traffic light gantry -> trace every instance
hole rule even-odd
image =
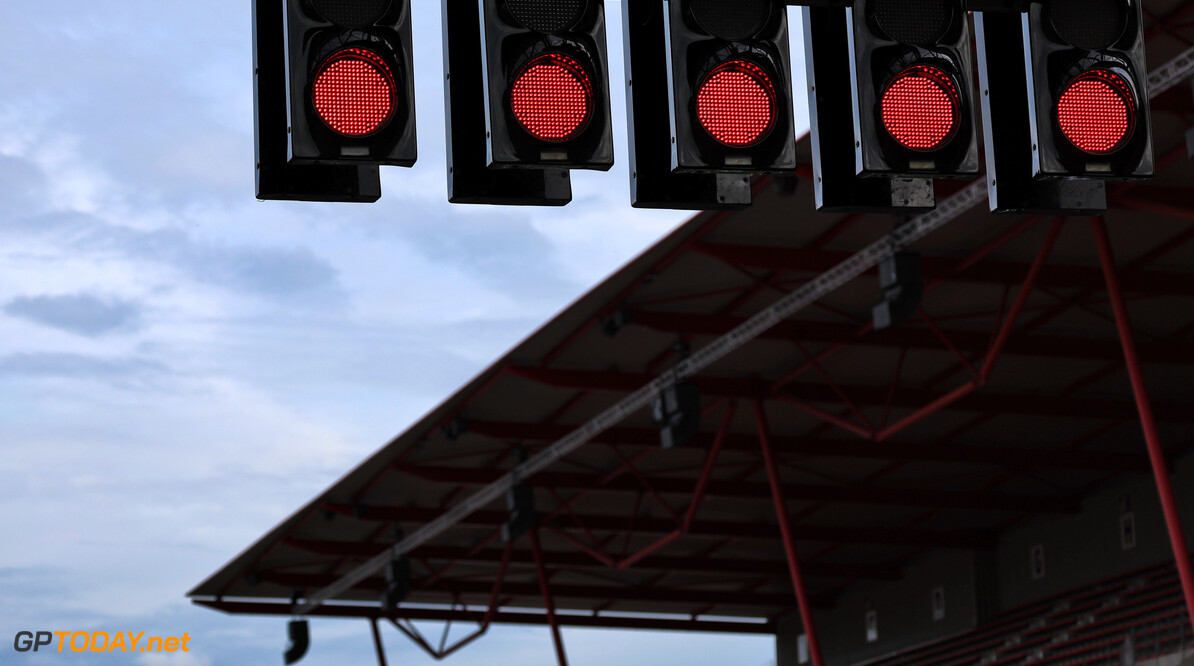
[[[802,5],[816,202],[819,210],[911,214],[934,208],[937,178],[978,178],[981,131],[992,211],[1084,214],[1106,209],[1105,181],[1149,178],[1154,168],[1140,0],[623,0],[622,5],[632,206],[728,210],[750,205],[752,174],[792,175],[797,171],[788,18],[789,5]],[[456,203],[562,205],[571,201],[571,169],[609,170],[614,158],[604,0],[442,0],[449,201]],[[321,201],[375,201],[380,195],[379,166],[413,166],[417,154],[411,0],[254,0],[255,100],[258,198]]]

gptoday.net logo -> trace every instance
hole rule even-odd
[[[103,631],[19,631],[14,638],[14,649],[21,653],[45,651],[58,652],[70,651],[75,652],[189,652],[188,642],[192,639],[186,632],[180,637],[144,637],[145,631],[135,633],[130,631],[107,632]]]

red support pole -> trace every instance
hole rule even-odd
[[[608,448],[626,465],[631,474],[636,478],[643,487],[670,516],[680,525],[681,519],[675,510],[671,507],[627,457],[619,450],[617,446],[611,445]]]
[[[670,533],[631,556],[625,557],[617,563],[617,569],[624,570],[633,566],[642,560],[678,539],[683,535],[682,529],[678,528]]]
[[[941,411],[951,404],[972,393],[979,388],[979,383],[976,379],[955,389],[949,393],[918,409],[894,424],[885,428],[877,433],[873,440],[877,442],[883,442],[901,431],[930,416]]]
[[[1065,218],[1057,218],[1051,227],[1042,246],[1029,271],[1013,305],[988,354],[981,370],[982,381],[989,379],[995,363],[1001,355],[1002,351],[1021,312],[1025,306],[1043,266],[1050,253],[1061,230],[1064,225]]]
[[[537,573],[544,602],[547,619],[551,629],[559,666],[567,666],[567,660],[558,621],[555,612],[554,605],[541,549],[537,527],[530,529],[529,535]]]
[[[791,397],[777,393],[776,398],[816,418],[868,440],[875,435],[870,429],[857,425],[843,418],[837,416],[825,410],[807,404]]]
[[[705,464],[697,483],[692,500],[687,511],[681,528],[682,532],[687,532],[691,527],[698,509],[703,501],[706,487],[731,425],[736,411],[736,404],[731,402],[728,407],[711,448],[707,456]]]
[[[806,347],[796,340],[792,340],[793,343],[809,361],[813,364],[813,368],[829,386],[830,388],[852,413],[865,428],[864,432],[869,431],[873,431],[873,427],[866,418],[862,411],[854,404],[840,387],[833,379],[831,375],[823,368],[822,364],[815,360]],[[863,436],[869,438],[869,434]]]
[[[612,556],[603,553],[563,531],[550,525],[545,527],[553,533],[553,534],[594,558],[594,560],[608,567],[615,568],[618,563],[614,560]]]
[[[926,312],[922,307],[917,307],[917,313],[926,324],[931,331],[958,360],[974,379],[981,381],[983,376],[973,366],[963,353],[955,346],[949,338]]]
[[[1109,238],[1104,219],[1095,217],[1092,222],[1109,294],[1114,313],[1128,371],[1163,510],[1189,615],[1194,623],[1194,576],[1176,502],[1174,497],[1165,455],[1156,426],[1139,359],[1136,350],[1125,301],[1119,283]]]
[[[377,619],[373,617],[370,621],[374,643],[378,660],[379,666],[387,666],[382,639],[377,624]]]
[[[795,541],[792,534],[778,470],[772,455],[767,424],[762,404],[756,399],[753,406],[760,444],[775,507],[777,517],[802,620],[812,660],[814,666],[824,666],[812,615],[812,605],[804,586],[804,582],[797,555]]]

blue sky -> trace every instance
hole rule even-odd
[[[574,202],[563,210],[451,206],[445,201],[439,3],[414,0],[420,160],[414,169],[383,169],[383,199],[376,205],[260,203],[253,198],[250,2],[226,0],[77,1],[8,4],[0,56],[0,307],[0,589],[0,663],[76,663],[202,666],[281,662],[285,620],[226,616],[189,606],[185,592],[448,395],[556,312],[687,217],[683,212],[641,212],[629,208],[621,85],[612,86],[619,165],[612,172],[573,174]],[[572,664],[766,664],[775,658],[772,639],[568,629],[563,632]],[[21,630],[144,630],[149,635],[191,634],[191,653],[169,656],[17,655],[10,641]],[[457,664],[551,663],[551,644],[544,629],[499,628],[446,662]],[[372,663],[365,622],[315,621],[307,664]],[[434,663],[397,634],[386,633],[391,663]],[[608,2],[614,81],[621,73],[619,2]]]

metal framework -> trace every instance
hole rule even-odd
[[[423,525],[392,544],[377,544],[379,529],[358,544],[292,537],[276,542],[256,560],[282,545],[328,559],[325,574],[261,571],[259,578],[279,586],[309,590],[296,605],[226,600],[223,593],[196,602],[230,612],[369,618],[379,663],[386,664],[378,621],[384,618],[432,656],[441,660],[485,633],[492,621],[549,625],[558,661],[567,664],[560,626],[624,626],[774,634],[774,617],[760,623],[700,618],[717,606],[791,607],[781,594],[756,591],[657,589],[648,584],[618,591],[619,600],[702,605],[688,620],[558,612],[556,598],[601,598],[607,588],[553,582],[553,570],[596,567],[614,571],[658,572],[648,582],[679,571],[714,576],[720,568],[790,579],[815,666],[824,666],[812,610],[831,602],[832,594],[815,594],[805,577],[898,577],[898,568],[818,561],[847,543],[898,545],[913,548],[993,548],[991,536],[916,528],[946,507],[996,513],[1077,512],[1074,495],[996,491],[997,486],[1029,469],[1071,470],[1097,476],[1091,487],[1126,470],[1154,473],[1190,617],[1194,620],[1194,578],[1170,482],[1158,422],[1191,423],[1194,417],[1179,407],[1150,401],[1140,363],[1154,359],[1194,366],[1194,355],[1174,338],[1136,343],[1124,291],[1193,296],[1187,276],[1147,268],[1194,237],[1189,229],[1117,270],[1103,219],[1092,220],[1100,268],[1049,268],[1048,261],[1067,222],[1062,219],[1025,218],[963,259],[925,257],[926,295],[957,281],[1003,289],[997,307],[963,315],[996,321],[990,335],[951,327],[949,318],[918,312],[923,329],[875,332],[869,323],[792,322],[789,317],[807,308],[833,309],[824,298],[872,269],[884,258],[921,240],[985,200],[986,184],[980,179],[851,256],[822,248],[860,221],[851,215],[803,249],[771,249],[722,243],[706,237],[730,216],[712,215],[701,232],[658,264],[667,264],[681,251],[695,251],[731,265],[753,282],[717,314],[695,315],[643,308],[634,312],[635,324],[658,332],[719,335],[687,356],[664,353],[645,364],[657,374],[598,370],[564,370],[548,367],[598,321],[589,322],[548,353],[541,365],[504,364],[485,384],[506,376],[576,393],[545,422],[474,419],[463,423],[468,432],[500,440],[549,443],[521,464],[500,472],[513,447],[478,469],[453,466],[451,455],[414,461],[411,448],[365,483],[366,491],[391,472],[446,487],[477,488],[470,494],[454,490],[435,508],[392,507],[320,500],[321,511],[379,522],[414,521]],[[1073,309],[1107,319],[1095,305],[1109,304],[1123,357],[1044,398],[985,392],[1001,359],[1009,354],[1106,362],[1112,350],[1105,341],[1027,334]],[[703,461],[682,470],[643,470],[643,459],[657,448],[659,434],[649,428],[619,425],[648,406],[661,391],[681,381],[694,381],[708,399],[704,415],[721,415],[716,432],[702,434]],[[454,601],[450,609],[410,607],[388,615],[373,605],[334,603],[355,590],[381,590],[380,571],[397,557],[447,561],[419,584],[423,590],[440,589],[455,569],[498,559],[498,575],[492,584],[460,578],[447,587]],[[958,445],[953,440],[1001,414],[1082,416],[1093,413],[1110,422],[1056,450]],[[500,526],[509,516],[491,508],[511,487],[530,479],[548,489],[556,503],[529,533],[530,557],[511,543],[500,546]],[[769,380],[721,377],[704,372],[749,342],[762,339],[793,344],[802,360],[782,376]],[[879,485],[902,467],[914,463],[991,465],[1005,471],[973,490],[926,490]],[[804,523],[829,502],[903,506],[921,512],[898,529],[861,529]],[[851,487],[785,482],[780,473],[808,456],[837,456],[885,463]],[[899,360],[887,389],[840,382],[826,366],[845,349],[899,349]],[[716,557],[671,557],[660,554],[681,538],[710,540],[709,556],[737,538],[776,538],[784,553],[784,565]],[[778,534],[762,535],[756,527],[700,517],[700,507],[711,497],[772,502]],[[1163,189],[1142,198],[1140,185],[1125,185],[1109,192],[1117,206],[1194,221],[1194,214]],[[1150,462],[1117,452],[1072,452],[1122,423],[1139,420]],[[944,349],[956,362],[913,389],[902,388],[908,350]],[[939,440],[891,443],[930,416],[960,407],[970,416]],[[1122,368],[1127,370],[1133,391],[1132,402],[1070,397]],[[765,407],[780,404],[822,424],[799,438],[773,433]],[[1194,72],[1194,48],[1150,74],[1150,95],[1157,96]],[[618,460],[612,469],[559,470],[566,457],[592,441]],[[622,396],[578,428],[556,422],[587,397],[612,391]],[[1047,229],[1032,262],[1007,262],[988,258],[1036,229]],[[597,493],[634,500],[629,521],[579,507]],[[747,319],[731,314],[754,295],[778,288],[787,294]],[[486,530],[489,536],[464,548],[435,541],[460,525]],[[747,455],[754,450],[762,455],[744,464],[738,478],[714,477],[726,454]],[[502,612],[509,598],[541,595],[543,613]],[[448,624],[436,646],[409,623],[413,619],[439,619]],[[508,568],[529,560],[533,565],[537,584],[507,582]],[[476,621],[478,629],[451,645],[446,644],[453,620]],[[749,406],[755,437],[733,432],[733,423]],[[825,541],[829,545],[813,556],[798,556],[797,540]],[[1154,28],[1166,32],[1194,8],[1188,4]],[[485,612],[472,610],[462,597],[489,594]],[[1162,169],[1184,156],[1180,146],[1157,160]],[[541,533],[570,546],[568,551],[543,548]],[[611,313],[635,290],[633,284],[608,302]],[[822,269],[825,273],[792,289],[799,274]],[[1057,305],[1033,305],[1033,294],[1054,297]],[[644,501],[665,517],[639,517]],[[745,480],[761,468],[766,484]],[[467,401],[444,423],[450,428]],[[341,574],[342,563],[361,561]],[[794,500],[807,505],[792,514]]]

